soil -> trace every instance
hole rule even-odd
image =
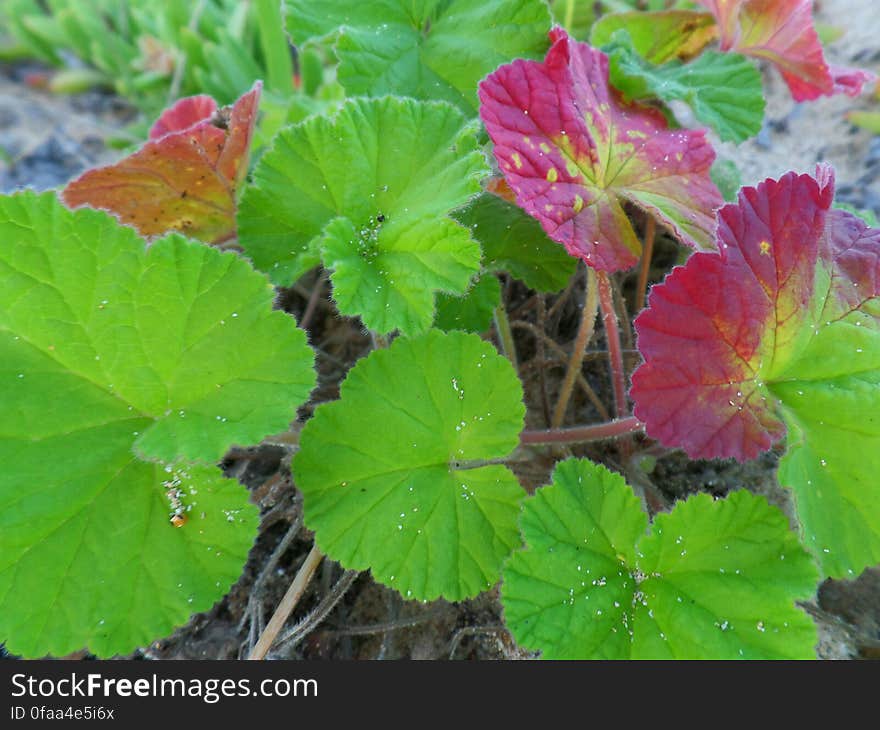
[[[291,636],[277,645],[269,657],[329,659],[515,659],[532,657],[518,648],[503,626],[497,590],[460,603],[404,601],[397,593],[373,582],[368,573],[356,575],[325,559],[284,632]],[[235,659],[246,655],[311,548],[311,534],[301,526],[300,500],[289,475],[289,447],[266,443],[255,448],[230,451],[222,465],[228,475],[243,481],[262,510],[260,533],[240,581],[210,612],[195,615],[185,627],[131,655],[143,659]],[[137,116],[124,101],[107,93],[91,92],[72,97],[54,96],[24,83],[28,75],[41,69],[27,65],[0,66],[0,193],[28,186],[40,190],[58,187],[88,168],[111,162],[123,153],[105,144]],[[869,93],[856,100],[843,95],[795,105],[778,74],[765,68],[766,120],[761,134],[741,145],[715,144],[720,158],[734,160],[746,185],[793,169],[811,173],[817,161],[831,162],[837,171],[837,199],[880,214],[880,139],[846,122],[846,111],[877,106]],[[733,461],[691,461],[679,452],[664,451],[641,442],[656,461],[647,467],[619,457],[616,447],[603,445],[564,450],[537,449],[515,455],[512,467],[528,492],[545,483],[557,459],[569,453],[591,457],[623,472],[634,486],[645,489],[656,509],[701,490],[719,496],[741,487],[763,495],[792,516],[790,494],[776,484],[777,451],[742,465]],[[563,294],[539,298],[516,281],[504,281],[505,299],[513,326],[529,410],[528,427],[543,428],[562,379],[566,357],[579,325],[583,271]],[[854,581],[826,580],[805,608],[816,620],[821,635],[816,654],[823,659],[880,658],[880,569],[870,569]],[[358,322],[338,317],[330,302],[328,284],[315,273],[279,293],[278,306],[302,319],[308,309],[307,330],[318,355],[319,382],[311,404],[300,411],[301,423],[318,403],[336,398],[343,375],[372,345]],[[880,52],[876,40],[876,0],[821,0],[816,13],[818,22],[846,27],[845,35],[826,49],[832,64],[857,66],[880,73]],[[599,326],[585,361],[584,379],[603,403],[612,402],[604,362],[604,334]],[[569,424],[594,422],[604,418],[582,388],[575,393],[568,414]],[[656,246],[654,281],[660,280],[679,255],[678,247],[661,235]],[[633,277],[620,278],[624,306],[632,307]],[[623,331],[629,368],[638,364],[631,334]],[[556,344],[535,338],[534,327],[542,328]]]

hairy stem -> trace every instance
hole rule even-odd
[[[603,423],[562,429],[552,429],[540,431],[525,431],[521,433],[520,440],[522,445],[581,443],[615,438],[638,432],[643,429],[643,425],[635,416],[631,416]]]
[[[278,641],[279,652],[283,649],[289,651],[328,616],[340,601],[359,575],[357,570],[347,570],[312,611],[284,635]]]
[[[650,215],[647,216],[643,242],[643,249],[636,290],[635,311],[638,312],[644,308],[646,297],[647,282],[651,263],[656,229],[656,220]]]
[[[608,346],[608,350],[615,401],[616,411],[618,418],[622,418],[626,415],[627,407],[624,370],[618,319],[614,306],[612,285],[607,272],[599,271],[597,275],[599,299]]]
[[[598,306],[597,284],[595,271],[588,267],[584,302],[580,324],[559,396],[555,406],[551,422],[551,428],[557,428],[562,424],[577,376],[581,370],[586,348],[593,336]]]
[[[315,544],[301,566],[275,612],[250,653],[247,660],[260,660],[264,659],[279,633],[301,598],[307,587],[314,573],[324,556]]]

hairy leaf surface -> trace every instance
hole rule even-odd
[[[576,262],[566,251],[548,237],[538,222],[517,206],[488,191],[475,199],[469,205],[456,211],[453,216],[456,220],[470,228],[472,236],[480,243],[483,250],[484,266],[489,271],[506,272],[538,291],[550,293],[558,292],[565,287],[575,270]]]
[[[687,103],[699,121],[715,130],[720,139],[739,143],[758,133],[762,125],[765,104],[760,74],[753,63],[739,54],[708,51],[686,64],[674,60],[659,66],[653,66],[634,53],[629,39],[618,31],[609,49],[611,64],[611,81],[627,98],[638,99],[658,98],[666,102],[677,100]]]
[[[546,34],[550,27],[550,16],[546,4],[540,0],[421,0],[415,3],[404,0],[382,0],[359,3],[348,0],[285,0],[288,32],[296,45],[330,36],[336,36],[335,53],[339,60],[338,78],[350,95],[380,96],[390,94],[448,101],[471,113],[476,112],[477,100],[475,94],[478,81],[499,65],[518,57],[538,57],[547,49]]]

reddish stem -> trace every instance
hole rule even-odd
[[[614,305],[611,281],[607,273],[603,271],[597,271],[597,276],[599,300],[608,347],[609,359],[615,400],[616,412],[619,418],[623,418],[627,412],[627,404],[622,350],[620,342],[619,323]]]
[[[554,429],[534,431],[525,431],[521,433],[520,440],[522,445],[551,444],[580,443],[602,440],[619,437],[641,431],[644,425],[634,416],[627,417],[603,423],[562,429]]]
[[[656,220],[648,214],[647,218],[643,240],[643,250],[636,291],[635,310],[637,313],[644,308],[646,297],[647,283],[651,262],[656,229]]]

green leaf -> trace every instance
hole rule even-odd
[[[737,193],[742,186],[741,174],[735,162],[731,160],[716,160],[709,172],[713,181],[719,189],[725,201],[729,202],[733,202],[736,198]]]
[[[586,460],[569,459],[556,467],[552,485],[543,488],[525,502],[522,525],[527,548],[512,555],[504,570],[502,594],[506,622],[520,646],[542,651],[544,658],[660,659],[811,658],[817,637],[814,624],[793,602],[812,596],[818,576],[813,562],[789,529],[786,517],[762,498],[741,490],[718,502],[705,494],[696,495],[656,518],[649,533],[644,535],[647,519],[633,493],[621,477]]]
[[[661,66],[653,66],[636,55],[629,45],[629,38],[622,35],[626,31],[619,31],[614,35],[615,45],[610,53],[610,76],[612,84],[628,98],[637,99],[656,97],[666,102],[677,100],[688,103],[698,120],[714,129],[722,140],[739,143],[758,133],[761,127],[765,107],[760,74],[752,62],[740,54],[708,51],[686,64],[674,60]]]
[[[296,484],[303,494],[305,521],[321,550],[350,570],[371,569],[374,578],[408,598],[461,600],[487,589],[498,579],[503,560],[519,542],[517,521],[522,490],[513,474],[503,465],[484,463],[507,456],[517,445],[524,418],[521,385],[509,362],[476,335],[432,330],[415,338],[398,338],[388,349],[375,351],[353,368],[342,385],[340,400],[321,405],[303,430],[293,468]]]
[[[342,313],[361,316],[367,328],[382,332],[417,332],[432,325],[435,292],[464,293],[473,275],[479,271],[480,250],[467,231],[448,217],[449,211],[465,203],[480,190],[480,180],[489,170],[477,144],[476,125],[466,124],[462,113],[446,103],[387,98],[350,100],[333,116],[316,116],[281,131],[254,170],[254,184],[245,190],[238,216],[240,242],[259,269],[266,270],[277,284],[289,284],[322,260],[333,272],[334,296]]]
[[[652,64],[661,64],[677,58],[685,59],[699,54],[705,46],[717,36],[715,20],[710,13],[681,10],[669,10],[657,12],[644,12],[640,10],[635,12],[609,13],[600,18],[592,27],[590,33],[590,42],[593,46],[602,47],[612,43],[619,30],[628,34],[633,48],[637,54]]]
[[[21,193],[0,200],[0,450],[0,636],[10,651],[28,656],[63,655],[84,647],[101,656],[126,653],[172,631],[194,612],[207,610],[238,578],[256,531],[257,512],[245,490],[212,466],[232,444],[247,444],[287,427],[314,384],[313,357],[303,334],[286,315],[272,309],[274,289],[238,257],[171,235],[147,247],[137,234],[106,214],[88,209],[66,210],[52,194]],[[178,505],[189,518],[178,530],[168,520]],[[181,490],[173,500],[168,490]]]
[[[740,191],[737,203],[718,210],[719,257],[692,257],[652,290],[650,305],[634,322],[643,363],[633,375],[630,392],[636,417],[645,425],[646,433],[666,446],[683,448],[691,458],[723,458],[752,459],[787,436],[787,453],[780,466],[779,482],[793,490],[805,545],[815,553],[826,577],[849,578],[880,562],[880,484],[874,476],[880,460],[880,231],[849,212],[832,208],[834,177],[831,167],[819,165],[815,177],[791,172]]]
[[[783,412],[789,433],[787,452],[780,462],[778,478],[781,484],[791,487],[795,494],[798,518],[804,528],[808,547],[813,549],[827,575],[835,577],[855,577],[864,567],[877,564],[880,553],[880,511],[877,507],[879,491],[874,476],[880,468],[880,437],[877,426],[877,414],[880,410],[880,328],[870,315],[868,311],[853,311],[844,317],[835,317],[826,309],[828,323],[787,371],[790,376],[771,386],[771,391],[786,405]],[[861,273],[869,271],[866,260],[857,262]]]
[[[469,204],[453,214],[456,220],[470,228],[472,236],[482,245],[485,268],[490,271],[508,272],[531,288],[543,292],[557,292],[565,287],[575,270],[577,261],[560,245],[547,236],[539,222],[520,208],[491,193],[484,193]]]
[[[295,45],[332,36],[336,37],[335,53],[339,59],[338,78],[350,95],[380,96],[390,94],[448,101],[473,114],[477,108],[476,88],[479,80],[498,66],[516,57],[541,57],[548,47],[547,32],[551,29],[547,5],[539,0],[406,0],[379,0],[367,3],[353,3],[348,0],[325,0],[317,4],[311,0],[285,0],[288,30]]]
[[[501,288],[497,277],[490,274],[483,274],[465,295],[458,297],[442,294],[438,296],[434,326],[447,331],[456,329],[477,333],[485,332],[490,326],[495,308],[501,303]]]

